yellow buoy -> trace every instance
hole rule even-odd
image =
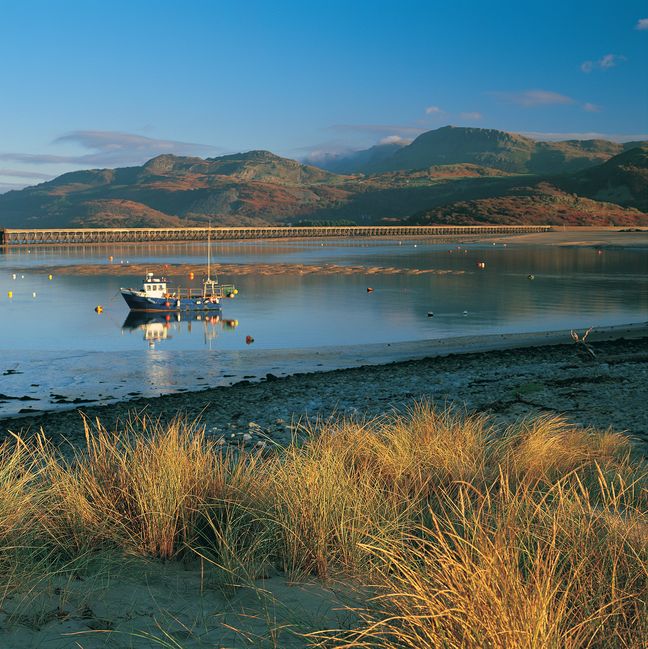
[[[235,295],[238,294],[238,289],[234,289],[234,291],[233,291]]]
[[[12,299],[11,298],[13,297],[13,293],[12,291],[8,291],[8,298]]]
[[[103,311],[103,307],[100,305],[99,305],[95,307],[95,312],[99,314],[101,314]]]
[[[48,277],[49,280],[52,280],[53,278],[52,274],[49,274]]]

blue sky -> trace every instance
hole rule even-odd
[[[206,156],[261,148],[294,158],[365,147],[387,139],[414,138],[418,133],[448,124],[504,129],[550,139],[599,136],[620,139],[648,138],[648,1],[569,0],[533,2],[445,0],[441,1],[212,1],[0,0],[0,191],[32,184],[73,169],[133,165],[162,152]]]

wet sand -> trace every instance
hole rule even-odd
[[[555,226],[553,230],[547,232],[480,238],[481,242],[492,242],[528,246],[562,246],[585,247],[617,248],[632,247],[648,247],[648,227],[625,228],[611,227],[607,228],[595,227],[565,227]]]
[[[319,265],[275,263],[241,264],[211,264],[212,274],[232,276],[251,275],[260,276],[320,274],[318,275],[345,275],[362,274],[369,275],[392,274],[415,275],[427,274],[442,275],[450,274],[457,275],[467,274],[462,270],[402,268],[392,267],[326,264]],[[193,271],[197,276],[207,275],[207,264],[129,264],[114,263],[110,264],[82,264],[55,266],[33,267],[28,270],[42,274],[55,273],[61,275],[88,276],[130,276],[134,275],[142,276],[153,270],[173,276],[186,275]],[[16,269],[20,272],[27,269]]]

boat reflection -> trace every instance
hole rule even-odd
[[[183,313],[151,313],[130,311],[122,326],[122,331],[133,332],[139,330],[143,331],[143,340],[147,341],[149,349],[154,349],[157,343],[173,338],[173,333],[180,333],[184,330],[190,335],[196,326],[202,328],[205,344],[211,348],[211,341],[216,338],[220,329],[235,329],[239,324],[237,320],[229,319],[223,319],[219,314]]]

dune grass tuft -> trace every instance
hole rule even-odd
[[[67,456],[46,443],[43,438],[7,440],[0,448],[0,559],[6,592],[20,584],[19,574],[48,569],[34,559],[72,562],[102,551],[162,559],[198,557],[210,572],[210,583],[230,593],[276,571],[296,578],[342,579],[361,588],[366,606],[352,614],[358,623],[352,631],[315,630],[303,638],[313,645],[340,647],[427,648],[639,648],[648,634],[648,469],[621,434],[580,429],[559,418],[536,418],[502,430],[483,417],[462,415],[420,404],[408,412],[366,421],[337,420],[306,425],[298,442],[263,452],[224,447],[207,437],[197,423],[177,419],[166,425],[146,419],[133,420],[117,433],[86,421],[86,446]]]

